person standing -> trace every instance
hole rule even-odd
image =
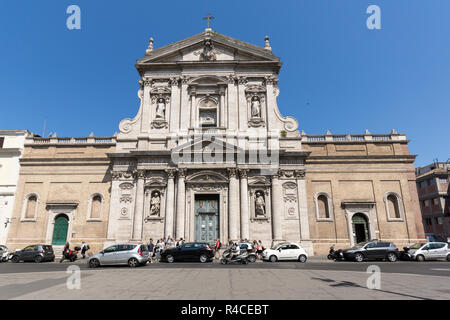
[[[63,250],[62,255],[60,262],[61,263],[66,259],[68,259],[68,255],[70,254],[70,244],[71,243],[67,242],[66,243]]]
[[[262,259],[263,248],[261,240],[260,239],[257,243],[256,250],[256,252],[259,258]]]
[[[86,252],[91,248],[83,241],[82,240],[81,251],[82,257],[84,260],[86,256]]]
[[[150,254],[149,259],[150,263],[152,263],[153,257],[154,245],[153,240],[151,237],[148,244],[149,256]]]
[[[218,256],[219,251],[221,247],[221,243],[219,238],[217,238],[214,246],[214,256],[216,259],[220,258]]]

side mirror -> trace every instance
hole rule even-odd
[[[99,252],[103,255],[104,255],[104,251]]]
[[[279,248],[278,251],[281,252],[281,250],[283,249]]]

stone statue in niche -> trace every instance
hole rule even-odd
[[[265,201],[262,192],[258,191],[256,192],[255,207],[255,216],[258,217],[264,217],[266,213],[265,212]]]
[[[261,107],[259,98],[257,96],[253,96],[251,102],[251,114],[252,118],[260,118],[261,116]]]
[[[160,194],[158,191],[154,191],[152,194],[152,196],[150,206],[150,216],[159,216],[160,212],[160,204],[161,200],[160,198]]]
[[[158,98],[157,102],[156,111],[156,118],[159,119],[164,119],[165,117],[165,100],[162,98]]]

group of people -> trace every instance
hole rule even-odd
[[[159,262],[161,257],[161,252],[166,249],[180,246],[181,245],[185,242],[183,238],[181,238],[177,240],[175,240],[169,236],[165,239],[160,239],[155,243],[154,244],[153,238],[149,239],[149,243],[147,244],[150,254],[150,258],[149,262],[151,263],[155,262]]]
[[[262,244],[262,240],[254,240],[251,242],[247,239],[241,239],[240,243],[251,243],[252,245],[252,252],[256,254],[258,259],[262,259],[262,254],[265,249]],[[237,242],[233,243],[231,240],[229,244],[230,245],[232,249],[232,253],[231,257],[236,256],[240,254],[240,248]],[[219,241],[218,238],[217,241]]]

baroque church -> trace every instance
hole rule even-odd
[[[414,155],[410,155],[406,136],[395,131],[387,134],[340,134],[310,135],[300,130],[296,118],[282,115],[283,107],[277,107],[278,77],[282,62],[274,55],[267,36],[263,48],[224,35],[207,28],[204,32],[160,48],[154,48],[152,38],[143,58],[137,60],[136,67],[140,77],[138,93],[140,105],[136,112],[130,107],[130,117],[119,122],[119,134],[109,137],[50,137],[28,136],[20,163],[20,172],[12,222],[9,231],[7,245],[13,249],[36,243],[46,243],[58,246],[68,241],[73,245],[86,241],[94,251],[117,242],[147,242],[165,237],[182,238],[188,241],[212,242],[219,237],[222,243],[244,239],[261,240],[266,247],[278,242],[291,241],[299,243],[311,254],[325,254],[332,243],[342,247],[373,239],[391,240],[399,246],[425,239],[415,182]]]

